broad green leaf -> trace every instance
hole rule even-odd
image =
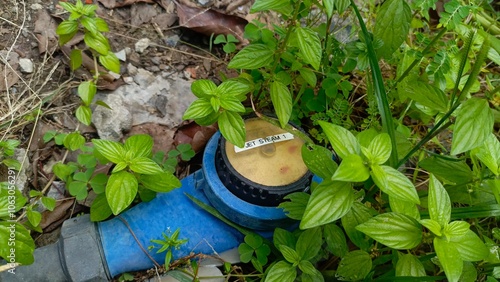
[[[249,234],[245,236],[244,240],[246,244],[247,244],[254,249],[256,249],[260,247],[263,243],[263,239],[260,235],[256,234]]]
[[[247,83],[242,83],[241,81],[235,80],[229,80],[222,83],[217,87],[217,92],[222,96],[220,97],[229,96],[236,97],[241,96],[248,93],[252,91],[252,87]]]
[[[354,202],[350,210],[346,215],[341,218],[341,222],[344,229],[347,235],[352,242],[362,250],[368,250],[372,244],[372,239],[356,229],[356,225],[357,226],[369,220],[373,215],[373,213],[377,213],[375,211],[358,202]]]
[[[300,270],[304,273],[312,275],[316,274],[317,270],[311,262],[307,260],[303,260],[299,262],[298,266]]]
[[[442,226],[436,221],[432,219],[423,219],[418,221],[421,224],[434,234],[437,236],[442,236]]]
[[[30,223],[35,227],[39,225],[42,217],[39,211],[34,211],[30,208],[28,208],[27,211],[27,216]]]
[[[131,158],[144,157],[150,157],[152,154],[152,150],[154,143],[153,139],[150,135],[142,134],[138,134],[130,137],[125,141],[124,146],[124,150],[127,152],[131,152]]]
[[[312,29],[304,27],[296,27],[291,36],[290,40],[290,44],[299,48],[299,55],[305,62],[310,64],[315,70],[318,70],[321,60],[321,52],[322,54],[321,42],[317,33],[312,30]]]
[[[33,263],[34,261],[33,253],[35,248],[35,243],[31,236],[29,231],[22,225],[18,223],[14,222],[0,221],[0,256],[10,262],[10,258],[14,256],[13,260],[24,265],[28,265]],[[15,242],[15,252],[13,253],[11,252],[12,244],[13,243],[9,244],[9,242]],[[10,241],[10,237],[14,237],[14,241]]]
[[[323,130],[327,137],[330,143],[334,150],[342,159],[352,154],[360,154],[360,147],[359,143],[354,135],[346,129],[340,126],[329,123],[322,121],[317,121]]]
[[[92,142],[94,145],[96,150],[103,156],[108,160],[114,163],[118,163],[124,160],[126,152],[122,144],[112,141],[100,139],[93,139]]]
[[[118,74],[120,73],[120,63],[118,57],[112,52],[108,52],[108,53],[104,55],[102,53],[99,57],[99,61],[106,69],[115,73]]]
[[[441,112],[446,112],[448,109],[448,99],[445,94],[442,90],[426,82],[418,80],[411,80],[406,83],[406,87],[404,89],[404,95],[426,107]]]
[[[380,133],[371,141],[367,149],[368,153],[369,151],[370,158],[365,155],[371,164],[384,164],[389,158],[392,150],[390,138],[387,133]]]
[[[360,250],[356,250],[346,254],[342,259],[339,264],[336,274],[339,280],[348,281],[357,281],[362,280],[370,273],[372,266],[372,261],[370,256],[367,252]]]
[[[136,157],[130,161],[129,166],[131,170],[137,173],[150,175],[153,174],[159,174],[163,172],[163,171],[157,163],[150,159],[145,157]]]
[[[78,94],[81,99],[86,106],[89,106],[92,102],[97,90],[97,88],[94,82],[92,81],[85,81],[80,84],[78,88]]]
[[[441,239],[436,237],[433,242],[434,248],[437,255],[440,263],[445,273],[447,278],[449,282],[454,282],[458,281],[461,275],[463,267],[463,261],[458,251],[453,243],[449,242],[445,239]]]
[[[84,36],[84,40],[85,44],[91,48],[96,51],[101,55],[107,55],[109,51],[109,44],[106,39],[102,34],[98,33],[94,34],[90,33],[86,33]]]
[[[350,209],[354,201],[354,194],[350,183],[346,182],[330,181],[324,181],[314,189],[311,196],[300,225],[300,229],[307,229],[332,222],[344,216]]]
[[[301,220],[307,206],[310,196],[309,194],[302,192],[296,192],[287,195],[283,198],[286,200],[291,200],[289,201],[284,201],[278,205],[279,208],[283,208],[285,212],[288,217],[297,220]]]
[[[80,105],[77,109],[75,114],[78,120],[84,124],[88,126],[91,124],[92,115],[92,111],[90,107],[85,105]]]
[[[475,152],[475,154],[483,164],[485,164],[496,176],[500,175],[500,143],[496,137],[492,132],[486,139],[483,145],[478,148]]]
[[[193,102],[185,112],[183,116],[184,121],[185,120],[192,119],[196,119],[203,118],[212,114],[214,111],[211,104],[209,100],[202,99],[198,99]]]
[[[75,31],[69,34],[60,34],[59,37],[59,45],[61,46],[67,43],[76,35],[77,31],[76,29]]]
[[[333,14],[334,4],[334,0],[323,0],[322,2],[324,6],[325,10],[326,13],[328,18],[331,18]]]
[[[106,186],[106,190],[105,192],[108,203],[114,215],[117,215],[124,210],[131,204],[135,197],[137,193],[138,188],[138,184],[137,180],[135,176],[125,171],[121,171],[111,175]]]
[[[281,245],[284,245],[289,247],[290,248],[295,249],[296,243],[296,237],[289,231],[284,229],[278,228],[277,227],[274,231],[273,238],[273,242],[276,248],[279,249]]]
[[[408,216],[401,214],[391,212],[378,215],[370,219],[362,224],[357,226],[356,229],[366,234],[375,240],[389,247],[396,249],[410,249],[415,247],[421,243],[422,239],[422,233],[420,224],[414,219]]]
[[[71,167],[68,165],[63,164],[59,162],[54,165],[52,171],[53,169],[54,174],[60,179],[66,182],[68,181],[68,177],[77,169],[72,167]]]
[[[379,56],[383,57],[388,59],[401,45],[405,40],[409,32],[411,19],[411,10],[405,0],[388,0],[383,3],[377,14],[374,30],[374,38],[383,40],[384,44],[383,47],[377,50]]]
[[[112,213],[112,212],[107,201],[106,196],[105,194],[99,194],[94,200],[91,206],[90,211],[90,218],[92,222],[102,221],[106,219],[113,214]]]
[[[94,18],[95,24],[99,32],[109,32],[109,29],[108,25],[105,20],[104,20],[100,18]]]
[[[244,147],[245,139],[245,127],[244,122],[242,118],[239,114],[232,112],[228,111],[224,111],[220,114],[218,122],[221,133],[226,139],[235,145],[239,147]]]
[[[63,143],[65,147],[72,151],[74,151],[78,149],[83,145],[85,144],[85,138],[78,132],[73,132],[65,136]]]
[[[348,0],[335,0],[335,6],[339,14],[342,14],[349,6],[350,5],[350,1]]]
[[[220,98],[216,97],[210,97],[210,103],[214,112],[218,112],[221,106],[221,102]]]
[[[70,69],[73,71],[77,69],[81,66],[82,62],[82,51],[79,49],[72,49],[70,55]]]
[[[463,161],[451,161],[443,158],[437,157],[431,157],[423,160],[419,162],[419,166],[420,166],[440,179],[443,179],[449,182],[456,184],[462,184],[467,183],[472,181],[474,176],[469,166]]]
[[[108,176],[106,174],[102,173],[99,173],[93,177],[89,182],[93,190],[96,194],[99,194],[105,191],[105,188],[108,180]]]
[[[297,264],[300,260],[300,257],[298,253],[293,249],[285,245],[280,245],[279,249],[285,259],[289,262],[293,264]]]
[[[42,203],[45,208],[50,211],[53,211],[56,205],[56,200],[54,198],[48,197],[42,197],[41,200]]]
[[[194,95],[199,98],[201,98],[215,95],[215,90],[216,92],[217,87],[213,81],[205,79],[195,80],[191,85],[191,90]]]
[[[240,113],[244,113],[245,112],[245,108],[239,100],[235,97],[230,96],[228,97],[221,97],[219,101],[220,101],[220,106],[226,110]]]
[[[145,187],[150,190],[157,192],[168,192],[172,190],[181,186],[179,179],[169,172],[162,172],[164,173],[149,175],[141,175],[139,182]]]
[[[113,167],[112,173],[115,173],[123,170],[127,168],[128,166],[128,162],[124,161],[120,161],[122,162],[118,162],[114,168]]]
[[[275,81],[271,83],[270,90],[271,99],[277,116],[280,122],[281,127],[285,127],[289,120],[291,115],[292,109],[292,97],[288,87],[279,81]]]
[[[470,224],[464,221],[454,221],[444,226],[443,230],[443,234],[447,236],[449,238],[457,237],[461,237],[465,235],[470,229]]]
[[[87,16],[83,16],[80,18],[80,22],[83,26],[88,31],[93,34],[97,33],[98,32],[96,24],[94,18],[92,18]]]
[[[69,2],[59,2],[58,4],[62,7],[67,11],[71,13],[77,12],[76,6]]]
[[[396,265],[396,276],[402,276],[421,277],[426,276],[426,273],[423,265],[417,257],[411,254],[405,254],[400,256]]]
[[[267,11],[272,10],[284,13],[286,15],[290,14],[292,11],[292,6],[290,2],[290,0],[256,0],[254,4],[252,6],[250,10],[250,13],[254,13],[262,11]]]
[[[254,253],[254,249],[250,246],[248,244],[242,243],[241,243],[238,248],[238,251],[240,255],[240,259],[243,263],[247,263],[251,261],[252,258]]]
[[[373,180],[378,187],[385,193],[394,198],[406,201],[417,204],[421,204],[419,198],[415,188],[409,179],[403,174],[395,169],[391,167],[387,166],[371,165],[371,175]]]
[[[244,48],[235,55],[228,65],[228,68],[249,69],[257,69],[269,65],[272,59],[274,52],[267,45],[263,44],[253,44]]]
[[[314,228],[308,229],[302,232],[298,238],[296,246],[296,250],[301,260],[310,260],[314,258],[320,251],[323,242],[322,240],[321,227],[316,227]]]
[[[18,211],[23,208],[27,201],[25,197],[21,193],[20,191],[14,188],[14,190],[11,190],[12,186],[8,185],[11,187],[8,189],[4,189],[0,187],[0,218],[8,218],[14,221],[15,215],[14,213]],[[14,218],[11,217],[14,216]]]
[[[489,250],[488,248],[479,237],[478,235],[471,230],[468,230],[463,236],[457,237],[451,237],[449,244],[454,246],[460,255],[461,259],[465,261],[480,261],[487,258],[489,254]]]
[[[364,163],[363,159],[358,154],[352,154],[345,157],[342,161],[340,165],[331,178],[333,180],[340,181],[357,182],[361,182],[367,180],[370,176],[370,172],[368,168]]]
[[[448,194],[440,182],[435,178],[433,174],[430,174],[429,182],[428,205],[429,212],[430,218],[438,222],[443,228],[450,221],[451,213],[451,204],[450,199]]]
[[[327,244],[327,249],[334,255],[341,258],[347,254],[348,250],[347,242],[344,234],[341,228],[334,223],[330,223],[323,226],[323,235],[324,239]]]
[[[9,158],[6,158],[1,161],[1,163],[2,163],[7,167],[12,169],[18,171],[21,169],[21,164],[18,160]]]
[[[279,261],[279,262],[272,266],[269,271],[264,281],[267,282],[294,282],[297,275],[297,271],[296,268],[285,261]]]
[[[477,270],[475,265],[470,262],[464,262],[463,270],[460,278],[459,281],[465,281],[463,282],[474,281],[478,281],[478,275]]]
[[[454,155],[482,146],[485,141],[492,132],[493,128],[494,117],[487,100],[476,98],[471,98],[464,102],[458,112],[454,129],[452,144],[451,154]]]
[[[391,210],[391,211],[407,215],[418,220],[420,219],[420,214],[417,205],[414,203],[398,199],[391,196],[389,196],[389,202]]]
[[[76,181],[72,181],[69,185],[68,188],[69,192],[73,197],[74,195],[77,200],[84,200],[88,195],[88,187],[86,182]]]
[[[78,28],[78,22],[73,20],[66,20],[62,22],[61,22],[58,27],[57,26],[56,33],[59,35],[63,35],[72,34],[76,32]]]
[[[305,68],[298,69],[301,76],[311,87],[315,87],[317,82],[317,78],[315,73],[309,69]]]
[[[333,160],[333,155],[331,151],[324,147],[313,144],[304,144],[301,150],[304,163],[312,173],[318,176],[323,179],[330,179],[337,169],[338,165]]]

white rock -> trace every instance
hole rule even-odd
[[[150,72],[144,69],[141,68],[137,70],[137,74],[134,76],[134,80],[137,84],[141,86],[141,88],[145,89],[152,84],[155,80],[155,76]]]
[[[124,63],[126,60],[126,51],[127,50],[123,49],[119,51],[115,53],[115,54],[119,60],[123,61]]]
[[[136,75],[138,71],[137,67],[136,67],[130,63],[127,66],[127,71],[129,75],[134,76]]]
[[[41,10],[43,7],[41,4],[37,3],[33,4],[29,7],[33,10]]]
[[[111,109],[103,107],[96,107],[92,116],[92,120],[99,135],[103,139],[115,141],[119,141],[123,136],[123,132],[129,131],[132,125],[132,117],[121,95],[111,93],[99,98],[105,102]]]
[[[33,62],[29,59],[25,58],[21,58],[20,60],[19,58],[19,63],[21,72],[26,73],[32,73],[33,71]]]
[[[134,79],[131,77],[123,77],[123,79],[126,84],[130,84],[134,83]]]
[[[141,53],[142,53],[146,50],[145,49],[149,47],[150,41],[148,38],[143,38],[136,42],[135,47],[136,52]]]

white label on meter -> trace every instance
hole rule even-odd
[[[281,133],[283,134],[278,134],[257,139],[245,142],[245,146],[243,148],[235,146],[234,147],[236,153],[237,153],[251,149],[262,146],[267,144],[280,142],[294,139],[294,135],[290,133]]]

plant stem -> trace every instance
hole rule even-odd
[[[378,59],[372,44],[370,35],[368,32],[363,20],[357,7],[353,0],[351,0],[351,5],[355,12],[362,30],[364,39],[367,49],[370,65],[373,80],[374,92],[377,99],[379,111],[381,117],[383,130],[390,136],[392,148],[391,155],[389,161],[390,165],[394,167],[398,161],[396,141],[392,116],[389,105],[380,68],[378,64]]]

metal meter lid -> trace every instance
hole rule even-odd
[[[259,118],[245,119],[246,137],[245,147],[240,148],[221,137],[216,159],[218,174],[227,189],[240,198],[250,203],[267,206],[277,206],[288,193],[307,190],[312,176],[303,162],[301,154],[301,148],[304,142],[285,130]]]

